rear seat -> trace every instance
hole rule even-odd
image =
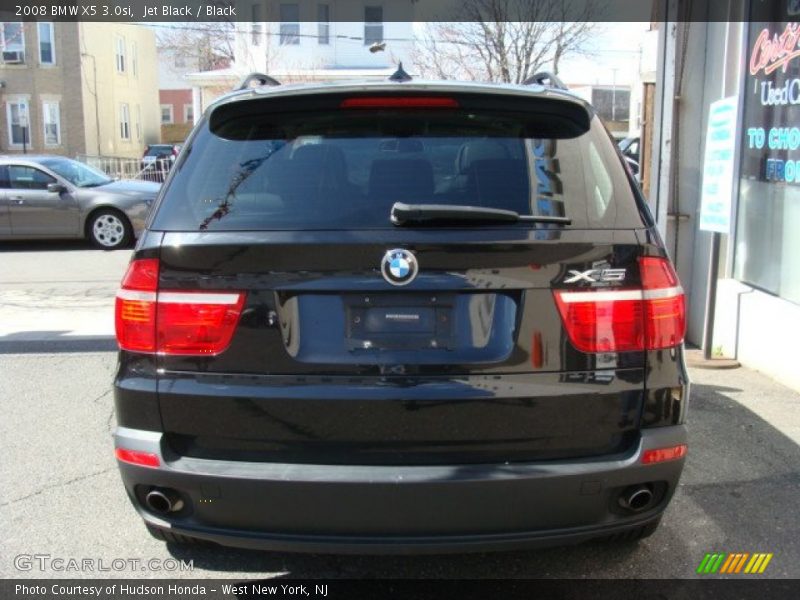
[[[474,161],[467,170],[467,183],[464,195],[464,204],[484,206],[492,206],[497,204],[496,198],[503,197],[503,207],[524,214],[530,213],[531,207],[531,197],[527,166],[523,159],[483,159]]]
[[[434,201],[434,184],[433,169],[431,163],[424,159],[378,159],[373,161],[371,166],[368,187],[368,198],[370,202],[370,210],[385,210],[387,214],[395,202],[430,203]]]
[[[280,197],[285,204],[293,204],[305,206],[310,210],[327,208],[333,205],[350,206],[361,194],[357,187],[350,182],[347,177],[348,169],[343,150],[331,144],[309,144],[297,148],[290,159],[277,159],[266,165],[266,191]]]

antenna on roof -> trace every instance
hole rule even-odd
[[[411,81],[412,77],[403,69],[402,61],[398,63],[398,67],[396,71],[392,75],[388,77],[388,80],[398,82],[402,82]]]
[[[568,88],[554,73],[543,71],[535,74],[523,81],[523,85],[528,85],[537,84],[561,90],[568,90]]]
[[[261,86],[267,85],[270,86],[279,86],[281,85],[279,81],[265,74],[254,72],[246,76],[234,90],[243,90],[251,88],[254,82]]]

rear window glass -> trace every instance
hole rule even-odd
[[[394,202],[478,206],[512,210],[524,215],[563,216],[572,219],[572,227],[607,228],[638,227],[642,225],[629,183],[612,143],[596,117],[584,135],[560,139],[540,137],[530,115],[486,111],[364,110],[257,114],[228,119],[211,127],[203,120],[167,190],[151,226],[155,230],[182,231],[391,228],[390,211]]]

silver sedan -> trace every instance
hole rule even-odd
[[[0,156],[0,239],[87,238],[99,248],[112,249],[129,246],[143,228],[150,207],[161,185],[149,182],[130,180],[113,180],[100,171],[62,156]]]

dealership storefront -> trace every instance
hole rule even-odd
[[[800,305],[800,22],[793,23],[756,21],[748,24],[749,42],[743,93],[743,140],[734,262],[734,277],[755,287]]]
[[[708,347],[714,357],[734,358],[800,391],[800,369],[797,365],[796,340],[800,339],[800,0],[731,0],[702,4],[668,0],[668,19],[659,27],[657,79],[648,201],[687,292],[687,342],[704,346],[711,266],[715,257],[718,268],[713,338]],[[726,106],[735,112],[725,125],[717,118]],[[725,217],[714,223],[708,216]],[[716,151],[725,148],[729,157]],[[719,240],[717,254],[713,240]]]
[[[718,289],[716,323],[713,346],[715,354],[736,357],[745,365],[759,369],[796,388],[800,388],[800,370],[797,366],[796,341],[800,335],[800,16],[797,2],[785,1],[772,3],[751,2],[749,22],[741,23],[741,62],[723,66],[737,71],[740,124],[737,172],[733,188],[733,214]]]

